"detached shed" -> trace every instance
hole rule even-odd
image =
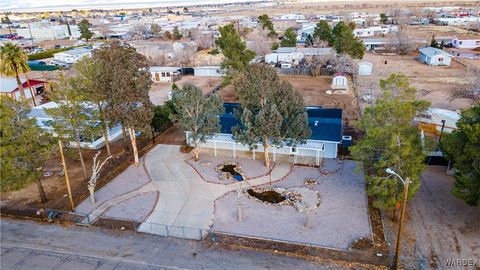
[[[435,48],[431,47],[426,47],[419,50],[420,54],[418,58],[420,61],[428,65],[435,66],[449,66],[451,62],[452,55],[440,49]]]
[[[372,63],[363,61],[358,64],[358,69],[359,67],[358,74],[361,76],[368,76],[372,75],[373,70],[373,66]]]
[[[194,76],[199,76],[210,77],[208,76],[214,77],[218,77],[223,76],[224,72],[224,70],[219,66],[203,66],[201,67],[193,67],[194,72]]]

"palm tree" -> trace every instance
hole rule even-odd
[[[26,54],[22,50],[20,47],[8,41],[3,47],[0,47],[0,74],[7,76],[15,76],[17,81],[17,85],[22,97],[25,98],[26,96],[20,78],[20,74],[30,71],[28,64],[28,58]],[[31,97],[34,98],[34,96]]]

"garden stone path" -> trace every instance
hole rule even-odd
[[[204,181],[201,177],[190,165],[185,162],[189,155],[180,153],[177,145],[158,145],[146,155],[144,162],[146,170],[153,180],[142,189],[149,190],[153,189],[160,192],[159,198],[154,209],[148,218],[139,227],[140,232],[194,239],[203,239],[213,222],[215,200],[230,191],[237,190],[239,183],[235,183],[228,185],[217,184]],[[289,163],[283,162],[275,165],[270,175],[260,177],[247,181],[251,186],[255,186],[279,180],[288,175],[292,167]]]

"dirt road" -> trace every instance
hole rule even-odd
[[[416,196],[409,204],[409,221],[407,226],[407,230],[414,230],[414,234],[418,245],[423,249],[432,269],[480,269],[480,207],[474,207],[466,204],[452,195],[450,191],[454,178],[445,174],[445,167],[441,166],[429,166],[422,176],[422,184],[420,189]],[[447,266],[445,260],[449,259],[466,259],[479,260],[475,266]]]

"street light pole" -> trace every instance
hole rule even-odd
[[[400,244],[401,240],[401,235],[403,227],[403,223],[408,196],[408,191],[410,180],[409,176],[404,181],[402,177],[395,172],[389,168],[387,168],[386,171],[388,173],[396,176],[402,181],[403,187],[403,201],[401,214],[400,218],[396,244],[394,262],[394,268],[395,270],[399,269]]]

